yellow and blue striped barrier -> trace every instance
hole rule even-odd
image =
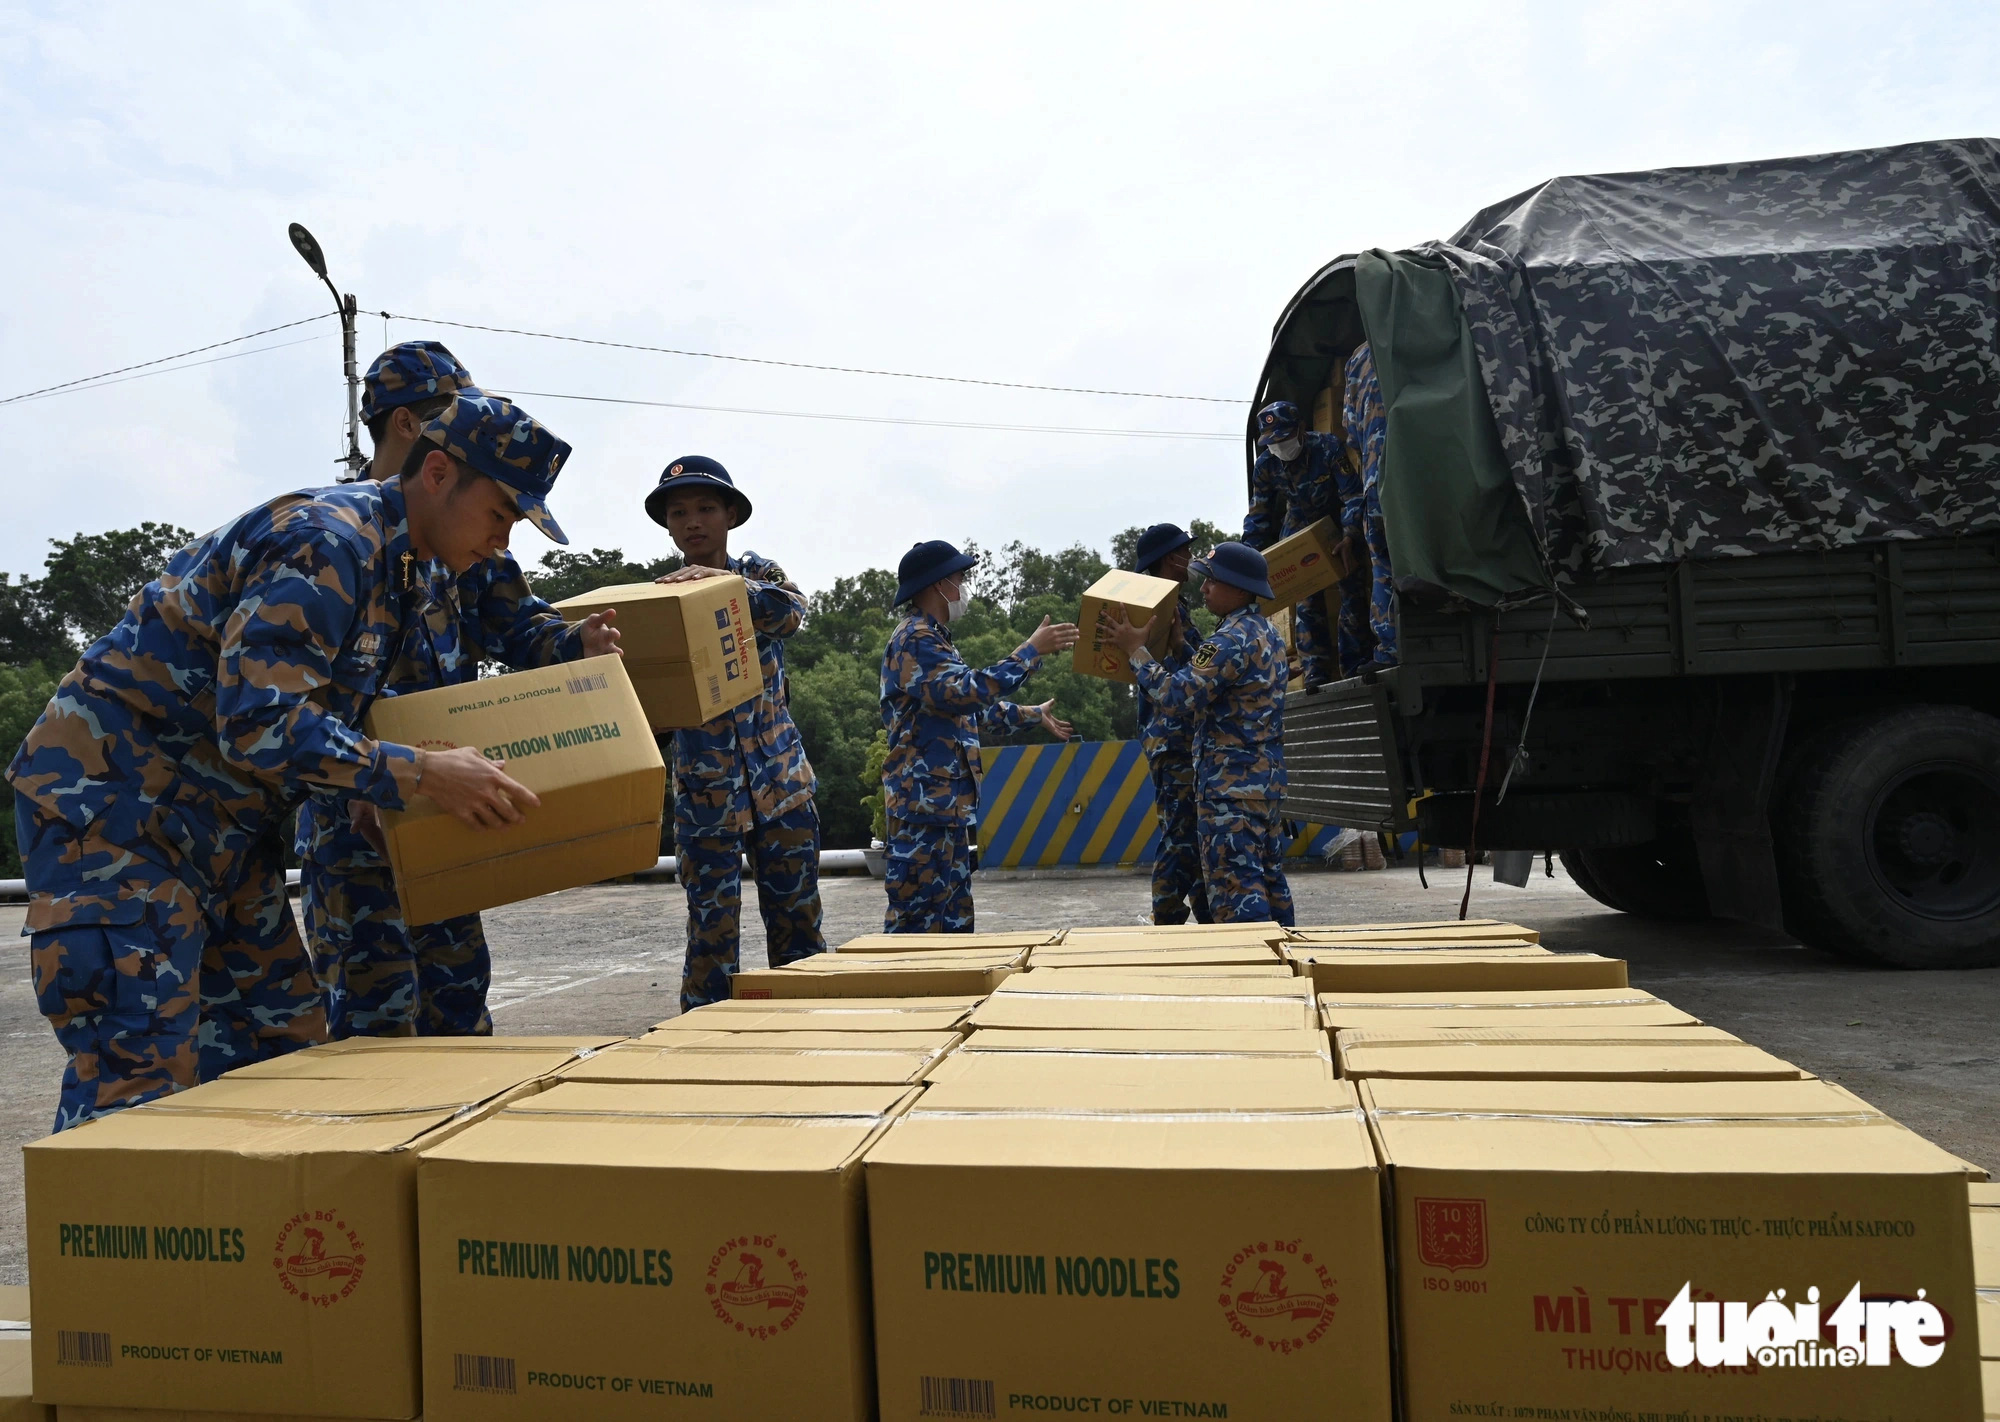
[[[1140,742],[1127,740],[981,748],[983,767],[978,837],[981,864],[986,867],[1041,867],[1089,864],[1138,864],[1152,861],[1159,831],[1151,783]],[[1288,849],[1289,858],[1323,853],[1338,832],[1337,828],[1307,824]]]

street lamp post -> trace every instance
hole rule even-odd
[[[359,444],[359,378],[357,366],[356,341],[357,302],[353,294],[342,295],[330,280],[323,250],[310,232],[300,223],[289,224],[288,234],[293,246],[334,296],[342,325],[344,371],[347,385],[347,453],[336,462],[345,464],[348,471],[344,483],[359,479],[365,463]]]

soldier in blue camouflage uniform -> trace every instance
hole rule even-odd
[[[1135,687],[1137,722],[1152,784],[1159,830],[1152,871],[1153,920],[1157,924],[1180,924],[1192,917],[1203,924],[1210,921],[1199,850],[1191,728],[1163,714],[1143,685]],[[1188,575],[1192,537],[1173,524],[1158,524],[1143,531],[1134,558],[1137,571],[1182,584]],[[1183,598],[1175,599],[1174,630],[1162,663],[1170,672],[1186,665],[1202,641]]]
[[[1201,644],[1185,667],[1170,672],[1144,645],[1151,623],[1134,627],[1116,605],[1101,618],[1105,635],[1129,655],[1136,677],[1164,715],[1192,727],[1201,851],[1209,906],[1217,923],[1274,920],[1290,927],[1294,908],[1283,868],[1286,837],[1278,812],[1286,780],[1281,735],[1287,664],[1281,636],[1255,602],[1271,595],[1264,558],[1244,543],[1224,543],[1192,567],[1204,576],[1203,602],[1220,620],[1214,634]]]
[[[884,782],[887,836],[885,932],[973,932],[971,829],[978,813],[981,728],[1011,732],[1039,725],[1066,741],[1073,728],[1053,715],[1053,701],[1029,707],[1000,699],[1025,681],[1047,653],[1074,648],[1078,635],[1075,625],[1044,622],[1013,654],[992,666],[974,671],[958,656],[948,625],[969,610],[962,577],[977,559],[935,539],[914,545],[899,563],[896,602],[909,612],[893,632],[885,653],[881,681],[881,715],[889,737]]]
[[[1257,413],[1259,454],[1253,466],[1251,499],[1244,523],[1243,541],[1258,550],[1305,529],[1322,518],[1338,517],[1345,495],[1343,480],[1348,479],[1341,435],[1305,431],[1297,405],[1276,400]],[[1364,581],[1357,575],[1342,583],[1342,610],[1338,640],[1329,624],[1325,597],[1313,594],[1295,606],[1294,628],[1303,677],[1313,683],[1331,680],[1346,671],[1350,660],[1366,660],[1350,629],[1349,606],[1360,618],[1358,596],[1366,594]]]
[[[1378,667],[1395,665],[1397,658],[1396,599],[1380,496],[1380,481],[1386,434],[1386,413],[1369,343],[1364,342],[1351,354],[1345,368],[1343,418],[1348,447],[1347,465],[1360,462],[1360,489],[1351,491],[1343,486],[1341,524],[1352,545],[1366,548],[1370,570],[1368,620],[1372,650],[1370,661]]]
[[[807,599],[776,562],[749,551],[733,558],[728,551],[728,532],[747,521],[753,507],[718,461],[701,456],[685,456],[670,463],[646,501],[647,514],[668,530],[687,565],[658,579],[669,584],[735,574],[746,583],[764,685],[759,696],[697,727],[671,733],[677,857],[689,909],[688,950],[681,991],[682,1011],[731,997],[731,978],[739,968],[742,856],[747,856],[755,879],[770,965],[781,966],[825,950],[817,875],[820,829],[814,798],[816,781],[789,709],[783,642],[801,626]]]
[[[285,894],[280,851],[283,823],[306,792],[323,787],[394,810],[421,793],[471,826],[517,824],[538,799],[473,749],[431,751],[374,741],[355,730],[422,614],[432,558],[459,572],[504,547],[513,522],[525,515],[561,539],[544,500],[568,447],[503,401],[460,399],[433,424],[440,447],[402,479],[281,495],[183,548],[64,679],[8,769],[31,898],[27,921],[38,1001],[67,1052],[56,1129],[194,1085],[227,1070],[324,1039],[325,1009]]]
[[[312,795],[299,811],[295,850],[300,857],[303,928],[326,999],[329,1036],[484,1035],[492,1031],[486,1000],[490,979],[490,954],[477,913],[413,927],[405,923],[389,865],[378,847],[372,807],[323,792]],[[414,634],[385,680],[382,695],[412,692],[476,679],[480,660],[495,660],[517,669],[616,650],[617,633],[598,617],[573,628],[530,591],[513,555],[503,551],[455,578],[437,566],[420,636]],[[419,440],[423,425],[461,394],[480,394],[469,373],[441,343],[413,340],[379,355],[364,379],[361,411],[376,452],[363,477],[385,479],[399,471]]]

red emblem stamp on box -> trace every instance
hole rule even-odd
[[[1452,1271],[1482,1268],[1489,1262],[1484,1199],[1440,1199],[1419,1197],[1415,1202],[1419,1258],[1423,1264]]]
[[[715,1316],[736,1331],[761,1340],[772,1338],[794,1326],[804,1309],[810,1291],[806,1284],[807,1274],[800,1262],[771,1235],[748,1235],[727,1239],[709,1259],[702,1289]]]

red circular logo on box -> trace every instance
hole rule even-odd
[[[1238,1248],[1222,1274],[1218,1302],[1234,1334],[1258,1347],[1283,1355],[1296,1352],[1324,1337],[1331,1327],[1338,1302],[1332,1274],[1298,1238],[1261,1241]]]
[[[334,1210],[306,1210],[294,1215],[280,1228],[272,1249],[272,1263],[282,1289],[304,1302],[328,1308],[351,1295],[361,1282],[366,1264],[365,1247],[357,1232]]]
[[[703,1288],[714,1316],[740,1333],[764,1341],[792,1328],[804,1310],[810,1292],[803,1264],[771,1235],[747,1235],[727,1239],[708,1260]]]

